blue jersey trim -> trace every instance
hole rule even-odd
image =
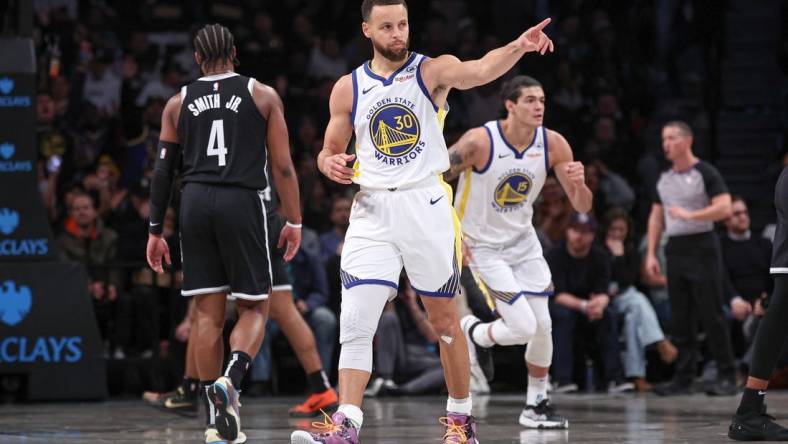
[[[351,74],[352,79],[353,93],[353,101],[352,108],[350,116],[352,126],[355,127],[354,122],[355,124],[355,116],[357,108],[358,96],[358,82],[357,78],[356,69],[354,69]]]
[[[443,297],[450,298],[454,297],[457,293],[449,292],[431,292],[420,290],[412,286],[413,290],[418,294],[425,296],[432,297]]]
[[[417,53],[413,52],[412,51],[405,63],[387,78],[385,78],[376,74],[370,69],[369,65],[369,61],[364,63],[363,65],[365,73],[373,79],[381,81],[384,86],[389,86],[397,75],[411,64]]]
[[[423,56],[417,65],[416,76],[418,84],[420,88],[423,93],[428,99],[434,108],[435,112],[438,112],[439,108],[435,103],[432,98],[422,78],[421,73],[421,63],[428,57]]]
[[[392,288],[398,291],[398,285],[395,283],[390,281],[377,279],[361,279],[348,283],[344,285],[346,289],[349,289],[359,285],[378,285],[387,286]]]
[[[553,296],[555,293],[555,291],[544,291],[540,292],[522,291],[521,294],[528,296]]]
[[[549,155],[548,138],[547,129],[544,127],[542,127],[543,137],[544,153],[546,173],[548,173],[549,175],[550,170]]]
[[[489,154],[487,162],[481,170],[477,170],[475,165],[472,170],[478,174],[483,174],[488,170],[491,165],[493,158],[494,148],[494,144],[493,137],[489,128],[486,124],[482,127],[484,127],[488,135],[490,142]]]
[[[525,154],[534,144],[537,137],[538,131],[534,130],[534,135],[532,140],[528,147],[521,152],[518,151],[506,138],[503,131],[499,119],[496,122],[499,133],[502,139],[506,145],[514,154],[517,159],[522,159]]]

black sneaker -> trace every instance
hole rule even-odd
[[[689,395],[694,393],[692,383],[684,383],[673,380],[654,386],[653,392],[660,396],[670,396]]]
[[[537,406],[527,405],[519,417],[519,423],[526,428],[541,429],[568,429],[568,420],[557,414],[554,407],[550,404],[548,399],[543,399]]]
[[[735,383],[735,380],[727,379],[717,381],[708,387],[707,387],[706,391],[707,395],[712,396],[732,396],[738,393],[738,389]]]
[[[178,387],[174,392],[163,393],[155,400],[146,400],[148,404],[160,410],[188,417],[196,417],[198,413],[198,400],[196,395],[189,396],[182,387]]]
[[[788,441],[788,429],[785,428],[774,422],[774,418],[766,413],[766,406],[763,405],[760,412],[753,412],[742,414],[737,414],[733,416],[728,433],[728,437],[733,440],[742,441]]]
[[[486,348],[479,345],[473,340],[473,330],[482,323],[475,315],[466,315],[461,322],[462,329],[466,335],[466,339],[470,347],[471,343],[474,347],[476,359],[487,381],[492,381],[494,377],[494,363],[491,348]]]

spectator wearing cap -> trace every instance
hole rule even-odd
[[[660,268],[654,252],[664,229],[669,239],[665,249],[667,266],[667,283],[671,307],[673,340],[679,351],[675,374],[670,382],[655,387],[655,393],[662,395],[686,394],[692,391],[698,358],[697,327],[700,322],[706,335],[709,350],[717,365],[717,382],[706,389],[709,395],[734,395],[736,391],[735,367],[728,327],[723,314],[723,266],[718,237],[714,233],[714,222],[728,218],[731,213],[731,197],[719,171],[710,164],[697,158],[692,152],[693,134],[691,128],[682,121],[670,121],[662,127],[662,146],[671,167],[662,173],[657,183],[655,199],[648,222],[648,243],[645,266],[652,275],[659,274]]]
[[[595,383],[607,383],[607,390],[615,392],[634,388],[632,384],[620,384],[622,376],[618,339],[618,316],[611,306],[608,291],[611,279],[611,264],[609,255],[594,242],[597,223],[590,215],[575,212],[571,215],[565,239],[547,253],[546,258],[552,274],[556,295],[549,305],[553,324],[554,355],[552,369],[557,392],[577,391],[577,386],[573,381],[575,358],[581,356],[598,356],[601,361],[596,367],[603,369],[602,374],[597,376]]]

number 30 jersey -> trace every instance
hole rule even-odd
[[[412,52],[404,64],[388,78],[384,78],[371,71],[368,61],[351,72],[354,98],[351,119],[355,131],[357,160],[354,166],[355,174],[353,181],[364,187],[377,188],[396,188],[416,183],[447,170],[449,166],[448,154],[442,131],[444,112],[434,104],[421,77],[421,63],[427,58],[423,55]]]
[[[230,72],[222,74],[203,77],[181,89],[181,110],[177,128],[183,156],[182,178],[184,183],[193,182],[236,186],[259,190],[265,189],[268,185],[266,174],[267,152],[267,122],[256,107],[251,94],[255,80]]]

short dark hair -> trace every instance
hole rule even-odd
[[[504,103],[508,100],[515,102],[521,97],[522,88],[533,87],[538,87],[543,88],[542,84],[539,81],[532,77],[523,75],[518,75],[507,81],[502,86],[500,95],[502,103]]]
[[[214,66],[217,63],[225,61],[237,66],[238,60],[233,56],[234,38],[228,28],[218,24],[209,24],[200,29],[197,33],[194,39],[194,48],[203,60],[203,69]]]
[[[673,127],[678,128],[680,132],[683,136],[688,137],[693,137],[693,132],[690,126],[686,122],[679,120],[671,120],[663,125],[663,129],[667,127]]]
[[[367,22],[369,19],[372,10],[374,6],[402,5],[407,9],[408,8],[407,4],[405,0],[363,0],[361,7],[361,12],[363,21]]]

